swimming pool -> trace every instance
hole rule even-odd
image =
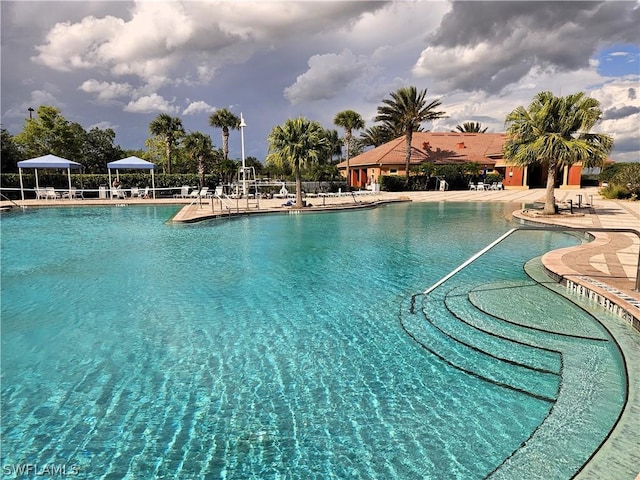
[[[177,208],[160,206],[38,209],[2,217],[2,465],[32,464],[77,466],[79,478],[486,478],[504,478],[538,463],[546,478],[570,478],[604,439],[621,410],[626,386],[619,352],[605,330],[588,313],[540,286],[524,273],[523,264],[546,251],[579,242],[575,237],[549,232],[522,232],[514,235],[430,295],[413,297],[510,228],[507,204],[395,204],[371,210],[295,216],[277,215],[184,225],[165,223]],[[558,440],[568,435],[577,437],[568,451],[557,451]],[[580,397],[573,403],[564,391]]]

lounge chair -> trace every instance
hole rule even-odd
[[[60,198],[60,194],[59,193],[55,191],[54,187],[47,187],[46,190],[46,198],[49,199],[58,199]]]
[[[202,189],[198,191],[197,189],[192,191],[190,195],[188,196],[191,198],[206,198],[207,196],[211,196],[211,195],[208,191],[209,187],[202,187]]]
[[[145,187],[145,189],[143,193],[142,192],[141,197],[145,199],[149,199],[150,198],[149,193],[149,187]]]
[[[62,193],[62,198],[67,198],[71,199],[78,198],[78,195],[76,187],[72,187],[67,191]]]
[[[174,197],[175,198],[189,198],[190,195],[189,194],[190,186],[183,185],[179,194],[175,194]]]
[[[132,187],[131,190],[131,196],[132,198],[137,197],[139,198],[140,196],[140,191],[138,187]]]
[[[114,197],[118,198],[122,198],[122,199],[126,198],[126,192],[123,191],[120,187],[116,187],[111,189],[111,197],[114,198]]]
[[[471,182],[469,184],[469,190],[476,190],[477,188],[475,184]]]
[[[36,199],[47,199],[47,193],[46,189],[40,188],[36,188],[35,191],[36,195]]]

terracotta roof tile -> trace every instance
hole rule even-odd
[[[493,165],[496,161],[502,158],[502,149],[507,135],[500,133],[477,133],[413,132],[412,145],[411,164],[418,164],[429,161],[435,164],[449,164],[469,162],[475,162],[480,164]],[[405,135],[350,159],[350,167],[360,166],[405,165]],[[346,161],[339,164],[338,168],[346,168]]]

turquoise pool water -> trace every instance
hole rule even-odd
[[[167,225],[175,207],[80,208],[31,210],[2,217],[2,469],[22,464],[74,466],[80,478],[318,478],[506,478],[524,466],[550,464],[544,478],[570,478],[608,433],[620,410],[625,386],[618,352],[602,327],[586,312],[533,282],[522,269],[526,261],[551,249],[578,243],[578,239],[557,233],[531,232],[516,234],[427,297],[413,297],[513,226],[506,218],[510,208],[501,204],[400,204],[371,210],[299,216],[273,215],[191,225]],[[572,435],[579,441],[560,452],[556,446]],[[547,446],[551,452],[537,459],[528,449]]]

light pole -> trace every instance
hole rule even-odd
[[[28,108],[29,115],[29,119],[32,120],[32,114],[34,111],[35,110],[31,107]]]
[[[241,147],[242,169],[242,189],[243,195],[246,198],[247,193],[246,188],[246,174],[245,167],[246,169],[245,160],[244,137],[244,128],[247,126],[244,120],[242,113],[240,115],[240,122],[239,126],[241,131]]]

